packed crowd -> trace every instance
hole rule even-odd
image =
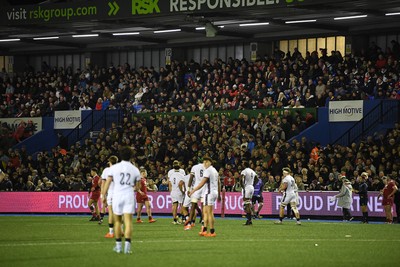
[[[332,51],[330,56],[324,48],[320,54],[316,51],[302,55],[297,49],[292,53],[284,53],[276,48],[272,55],[260,57],[253,62],[230,58],[225,62],[218,58],[211,62],[205,59],[202,64],[192,60],[183,62],[173,61],[170,66],[160,67],[159,71],[152,67],[141,67],[133,70],[128,63],[107,68],[91,66],[84,70],[79,69],[50,67],[44,61],[41,70],[34,70],[31,66],[27,65],[23,74],[11,77],[3,70],[0,74],[0,117],[19,117],[52,116],[54,110],[83,109],[101,110],[120,108],[128,113],[141,112],[158,112],[249,109],[318,107],[324,106],[330,101],[349,99],[380,99],[385,98],[400,99],[399,78],[400,65],[398,61],[400,52],[398,42],[392,41],[394,48],[384,51],[374,43],[364,52],[350,54],[343,56],[337,51]]]
[[[292,54],[286,54],[276,49],[271,57],[266,56],[251,63],[230,58],[227,62],[217,59],[212,63],[204,59],[203,65],[193,61],[180,63],[175,61],[170,65],[157,71],[153,67],[134,70],[127,63],[118,67],[102,68],[93,67],[86,70],[73,72],[71,68],[51,68],[43,62],[42,71],[36,72],[28,65],[22,76],[9,77],[3,72],[0,76],[0,90],[1,94],[0,117],[51,116],[54,110],[83,109],[103,110],[120,108],[124,110],[125,117],[122,125],[115,125],[110,129],[103,129],[95,140],[88,139],[66,148],[56,148],[33,155],[28,155],[25,149],[0,150],[0,161],[9,177],[0,186],[0,190],[21,191],[86,190],[89,186],[90,167],[104,168],[107,157],[118,152],[118,146],[126,144],[135,148],[135,163],[146,168],[155,185],[161,190],[166,190],[166,174],[175,158],[180,160],[184,169],[188,170],[206,153],[216,160],[216,166],[227,190],[240,191],[237,183],[243,160],[250,160],[252,168],[256,170],[263,179],[266,191],[275,191],[279,183],[282,167],[288,166],[293,170],[301,190],[338,190],[338,173],[345,172],[356,186],[357,176],[363,171],[369,172],[371,189],[376,190],[382,187],[379,177],[388,174],[398,177],[399,173],[400,142],[398,125],[384,136],[370,137],[360,143],[345,147],[337,145],[323,148],[305,139],[286,142],[313,123],[313,118],[304,118],[298,113],[292,113],[286,108],[283,116],[264,116],[250,117],[242,113],[238,119],[231,120],[223,115],[211,117],[195,115],[189,120],[182,116],[151,116],[147,119],[131,115],[138,112],[198,111],[279,108],[323,107],[330,101],[345,99],[400,98],[399,54],[394,45],[392,52],[385,53],[373,44],[367,52],[342,56],[334,50],[329,57],[324,50],[319,58],[316,51],[302,56],[297,50]]]
[[[215,161],[214,165],[219,172],[221,180],[227,191],[241,191],[238,181],[243,161],[249,161],[251,168],[255,170],[264,182],[264,191],[276,191],[281,180],[281,171],[283,167],[290,167],[294,174],[300,190],[339,190],[339,175],[344,172],[353,185],[357,189],[357,177],[364,171],[369,173],[369,190],[381,190],[383,185],[381,179],[385,174],[397,179],[400,175],[400,125],[398,124],[385,135],[370,137],[358,144],[352,144],[348,147],[338,145],[322,147],[304,138],[287,143],[283,127],[287,120],[296,121],[292,116],[271,118],[267,116],[248,119],[247,115],[242,114],[238,119],[230,120],[223,114],[212,117],[204,116],[195,115],[188,121],[184,116],[148,117],[133,116],[131,121],[127,116],[121,125],[114,125],[109,130],[103,129],[95,139],[87,139],[82,142],[78,142],[67,149],[58,147],[49,152],[45,151],[34,155],[28,155],[23,147],[21,150],[11,149],[4,151],[0,150],[0,160],[8,176],[0,186],[0,190],[13,191],[75,191],[88,190],[90,186],[90,168],[95,167],[101,170],[106,167],[106,163],[109,156],[116,154],[120,145],[127,145],[134,148],[134,161],[137,166],[143,166],[148,172],[149,180],[161,191],[167,191],[167,172],[171,169],[173,160],[179,160],[187,173],[206,154],[212,157]]]
[[[321,50],[320,56],[317,51],[303,55],[296,49],[294,53],[284,53],[276,48],[271,56],[260,57],[254,62],[230,58],[225,62],[218,58],[212,62],[205,60],[201,64],[192,60],[183,62],[173,61],[170,65],[158,69],[143,67],[132,69],[128,63],[107,68],[95,66],[90,66],[84,70],[79,69],[51,67],[44,61],[40,70],[36,71],[27,64],[23,73],[10,75],[3,69],[0,73],[0,117],[30,117],[53,116],[55,110],[93,110],[122,109],[126,115],[142,112],[156,112],[231,110],[317,107],[326,106],[330,101],[364,99],[400,99],[399,62],[399,44],[394,41],[392,50],[383,51],[374,42],[367,51],[343,56],[334,50],[329,57],[326,50]],[[33,133],[29,125],[20,125],[19,129],[9,129],[6,124],[1,126],[0,133],[2,147],[10,147]]]

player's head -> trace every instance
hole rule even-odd
[[[204,156],[203,159],[203,164],[205,168],[207,168],[212,165],[212,161],[211,157],[208,156]]]
[[[145,168],[144,167],[140,167],[140,173],[142,177],[147,178],[147,172]]]
[[[174,160],[173,163],[173,167],[175,170],[179,170],[180,168],[180,162],[178,160]]]
[[[285,167],[282,169],[283,175],[284,176],[290,175],[291,171],[292,170],[288,167]]]
[[[383,175],[382,180],[385,185],[389,182],[390,178],[386,176],[384,176]]]
[[[124,146],[120,148],[119,152],[121,160],[128,161],[131,159],[132,155],[132,150],[131,148],[127,146]]]
[[[96,167],[92,167],[94,168],[91,168],[91,175],[93,176],[97,174],[98,173],[98,169]]]
[[[113,155],[109,157],[108,162],[112,165],[116,164],[118,161],[118,157],[114,155]]]

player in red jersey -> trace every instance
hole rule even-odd
[[[138,204],[137,213],[137,223],[144,223],[141,219],[141,215],[142,209],[144,204],[145,205],[148,217],[149,223],[153,223],[157,221],[152,217],[152,216],[150,204],[149,199],[147,193],[147,191],[156,191],[147,187],[147,179],[146,181],[147,176],[147,172],[146,170],[141,168],[140,171],[141,178],[140,183],[140,188],[136,189],[137,193],[136,194],[136,199]]]
[[[385,186],[383,190],[381,190],[381,195],[383,196],[382,203],[384,207],[385,212],[386,216],[386,223],[391,224],[393,223],[393,219],[392,208],[393,204],[394,196],[397,190],[397,186],[393,180],[386,176],[382,178],[385,185]]]
[[[98,171],[96,167],[92,168],[90,173],[93,179],[91,188],[89,192],[89,198],[88,206],[92,214],[92,219],[91,217],[90,221],[98,221],[100,220],[100,216],[98,204],[98,201],[100,197],[101,193],[101,185],[100,187],[101,181],[99,176],[98,173],[97,175]]]

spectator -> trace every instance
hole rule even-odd
[[[159,187],[159,190],[157,191],[164,192],[168,192],[168,183],[167,179],[163,178],[161,183]]]
[[[265,183],[264,187],[264,191],[271,192],[273,192],[277,190],[279,186],[276,182],[273,175],[270,175],[267,182]]]
[[[223,177],[223,183],[222,183],[224,187],[227,192],[231,192],[232,191],[235,184],[235,179],[234,179],[231,171],[228,171]],[[223,169],[224,168],[220,168],[220,173],[224,174]]]
[[[5,175],[3,179],[0,183],[0,191],[13,191],[13,185],[10,179],[8,174],[5,174]]]

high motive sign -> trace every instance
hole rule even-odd
[[[363,117],[363,101],[361,100],[357,100],[355,101],[330,101],[329,104],[329,122],[341,122],[360,121]]]

